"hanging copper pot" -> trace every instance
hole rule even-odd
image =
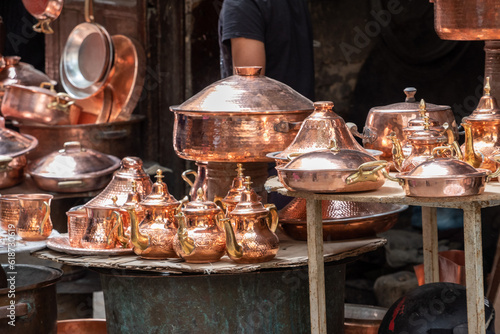
[[[350,128],[356,136],[362,138],[364,147],[367,148],[382,151],[381,159],[392,163],[392,148],[391,141],[386,137],[394,131],[397,138],[403,143],[406,139],[404,136],[403,129],[408,126],[408,122],[413,119],[418,118],[420,114],[420,108],[419,103],[415,101],[416,88],[410,87],[404,90],[406,97],[405,102],[392,104],[387,106],[375,107],[369,111],[362,134],[358,133],[356,126]],[[449,106],[426,103],[426,110],[429,117],[437,121],[440,126],[447,122],[456,138],[458,138],[458,129],[453,112]]]
[[[51,34],[55,31],[50,27],[50,23],[58,18],[62,10],[63,6],[64,0],[22,0],[24,6],[28,12],[38,19],[38,23],[33,26],[33,30],[37,32],[48,34]]]
[[[434,25],[437,33],[441,39],[450,40],[497,40],[500,35],[500,22],[498,18],[500,15],[500,7],[497,1],[493,0],[465,0],[461,1],[453,0],[430,0],[434,5]]]
[[[290,144],[295,137],[302,121],[312,112],[313,102],[301,95],[288,86],[278,81],[260,75],[261,67],[237,67],[235,75],[229,77],[213,83],[180,105],[169,108],[175,113],[174,136],[174,149],[181,158],[198,161],[219,162],[263,162],[272,161],[265,155],[270,152],[281,151]]]

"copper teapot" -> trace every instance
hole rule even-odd
[[[204,200],[204,194],[202,188],[198,188],[196,200],[187,203],[180,214],[176,215],[178,225],[177,236],[174,240],[173,246],[176,253],[179,257],[190,263],[206,263],[218,261],[224,254],[226,250],[225,231],[219,226],[219,220],[224,217],[221,209],[213,202]]]
[[[490,78],[487,76],[484,88],[484,94],[481,98],[475,110],[469,116],[462,118],[462,125],[466,132],[465,144],[462,147],[466,161],[472,163],[473,167],[478,167],[488,169],[493,172],[496,170],[496,162],[491,157],[497,153],[500,148],[500,109],[496,99],[490,93]]]
[[[207,162],[195,162],[198,167],[196,171],[189,169],[183,172],[182,175],[183,180],[188,184],[191,188],[189,195],[192,200],[197,198],[197,191],[200,187],[203,190],[204,196],[203,198],[206,199],[207,187]],[[189,180],[189,175],[193,175],[195,179],[192,182],[190,178]]]
[[[177,223],[174,217],[181,203],[169,194],[167,186],[162,180],[163,177],[162,172],[159,168],[156,174],[157,181],[153,184],[152,192],[140,202],[140,206],[144,209],[144,219],[138,224],[138,215],[130,206],[126,209],[130,216],[131,227],[138,225],[138,228],[131,228],[131,239],[134,246],[134,252],[144,258],[151,259],[162,259],[178,257],[173,249],[173,239],[177,232]],[[149,240],[146,245],[146,237]]]
[[[275,233],[278,222],[278,213],[274,204],[266,204],[265,206],[260,202],[256,193],[250,186],[251,184],[250,177],[246,177],[244,184],[246,189],[242,192],[240,201],[232,211],[228,213],[228,218],[223,220],[226,236],[226,244],[228,256],[234,261],[238,263],[254,263],[270,261],[276,256],[279,248],[279,239]]]
[[[431,129],[431,125],[428,115],[423,115],[423,129],[419,130],[411,131],[406,141],[408,147],[409,155],[406,157],[402,144],[397,137],[394,131],[387,137],[393,144],[392,150],[394,167],[401,172],[408,172],[421,163],[432,157],[432,150],[436,147],[445,145],[448,141],[448,139],[444,132],[440,132],[436,130]],[[422,99],[423,110],[425,110],[425,103]],[[457,144],[450,147],[459,148]],[[457,153],[459,154],[461,150],[457,149]]]

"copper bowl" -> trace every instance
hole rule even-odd
[[[106,319],[69,319],[67,320],[61,320],[57,321],[57,333],[60,334],[107,334]]]
[[[346,201],[322,201],[323,239],[325,241],[353,239],[357,238],[373,236],[388,230],[396,224],[400,213],[408,208],[408,205],[372,203],[362,203]],[[306,201],[303,199],[296,198],[280,211],[279,216],[279,223],[282,230],[293,239],[303,241],[307,240]]]

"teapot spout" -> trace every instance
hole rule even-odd
[[[399,139],[397,137],[395,132],[393,130],[387,137],[388,139],[392,141],[393,145],[392,149],[393,161],[396,169],[399,171],[402,169],[403,161],[404,163],[405,158],[403,154],[401,143]]]
[[[234,231],[229,218],[224,218],[220,220],[223,224],[225,230],[226,238],[226,243],[227,251],[230,257],[240,259],[238,258],[242,258],[243,254],[243,250],[241,246],[237,243]]]
[[[483,162],[483,158],[481,154],[474,150],[472,131],[471,124],[467,123],[463,123],[461,124],[465,131],[465,137],[464,152],[463,156],[464,156],[463,160],[475,168],[479,168]]]
[[[193,239],[188,236],[188,231],[186,225],[186,219],[183,213],[175,215],[176,218],[178,223],[178,227],[177,234],[181,248],[182,253],[184,253],[184,255],[191,255],[193,251],[194,251],[196,247]]]
[[[142,234],[139,229],[139,223],[136,212],[134,207],[127,207],[126,210],[130,217],[131,233],[131,241],[135,248],[141,252],[148,248],[150,244],[149,236]]]

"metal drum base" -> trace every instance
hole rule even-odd
[[[108,333],[187,333],[192,334],[247,333],[251,334],[264,333],[310,333],[309,286],[307,268],[283,270],[268,270],[259,272],[228,275],[217,274],[197,275],[178,275],[160,276],[154,273],[134,272],[126,275],[119,272],[101,271],[101,281],[104,294]],[[345,264],[325,263],[326,306],[327,312],[327,327],[333,331],[343,327]]]

